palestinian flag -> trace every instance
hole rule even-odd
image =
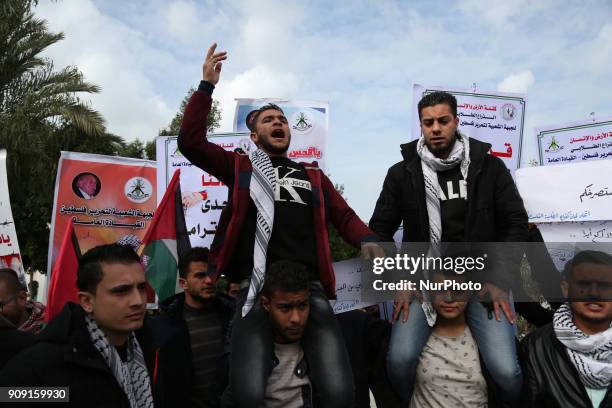
[[[45,314],[45,323],[51,321],[62,309],[68,301],[77,302],[77,294],[78,290],[76,285],[77,277],[78,263],[81,256],[79,245],[74,231],[73,218],[68,223],[58,254],[53,266],[47,296],[47,304]]]
[[[180,184],[180,169],[177,169],[156,211],[152,221],[143,240],[144,249],[142,253],[146,267],[146,278],[155,291],[160,302],[176,293],[179,257],[189,249],[190,245],[183,211]]]

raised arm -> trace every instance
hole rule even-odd
[[[207,129],[207,120],[212,104],[212,93],[219,80],[223,61],[227,59],[227,52],[215,52],[217,45],[215,42],[208,50],[203,66],[203,78],[198,89],[191,97],[186,107],[178,139],[178,146],[183,155],[192,163],[207,172],[211,174],[229,186],[233,185],[235,153],[226,151],[221,147],[208,141],[206,137]]]

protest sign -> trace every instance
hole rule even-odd
[[[346,312],[351,310],[364,308],[376,304],[375,302],[361,302],[361,274],[363,270],[363,260],[356,258],[333,263],[333,267],[336,279],[336,300],[330,300],[330,304],[335,314]]]
[[[612,206],[612,180],[609,176],[612,171],[612,161],[604,160],[551,166],[543,166],[519,169],[516,173],[516,183],[527,210],[530,222],[600,221],[610,220],[610,210]]]
[[[273,103],[280,106],[288,120],[289,127],[291,134],[291,142],[288,152],[288,157],[299,162],[308,162],[317,161],[320,168],[325,171],[327,162],[327,137],[329,125],[329,103],[317,101],[296,101],[276,99],[238,99],[234,119],[234,132],[250,132],[245,121],[248,113],[269,103]]]
[[[520,167],[526,100],[525,96],[521,94],[481,91],[476,92],[465,90],[426,86],[415,84],[413,90],[413,115],[411,140],[418,139],[421,135],[418,110],[418,103],[422,97],[435,91],[445,91],[455,96],[457,100],[457,114],[459,121],[459,130],[473,138],[491,144],[490,154],[501,158],[510,170],[514,170]]]
[[[566,164],[574,162],[579,163],[586,161],[608,159],[612,158],[612,118],[596,121],[588,120],[560,125],[553,125],[537,128],[535,132],[538,148],[540,165],[544,166],[549,165]]]
[[[8,182],[6,170],[6,163],[7,153],[5,149],[0,149],[0,268],[10,268],[16,271],[19,275],[23,283],[25,283],[25,278],[14,221],[12,214],[8,186]]]
[[[72,219],[79,246],[82,253],[96,246],[120,241],[136,247],[141,243],[146,229],[153,217],[156,207],[156,171],[155,162],[146,160],[70,152],[61,152],[56,178],[48,260],[48,280],[51,274],[52,267],[60,247],[61,241],[69,220]]]
[[[216,232],[216,228],[222,209],[226,206],[228,190],[226,186],[213,176],[205,172],[188,161],[178,149],[176,136],[165,136],[156,138],[156,146],[158,171],[157,175],[158,185],[157,197],[161,199],[176,169],[181,168],[180,183],[186,225],[191,246],[210,247]],[[247,154],[255,149],[254,144],[250,141],[249,134],[241,133],[228,133],[226,134],[209,135],[209,140],[229,151],[237,151]]]

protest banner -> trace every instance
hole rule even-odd
[[[347,260],[333,263],[333,267],[336,280],[336,300],[330,300],[330,304],[335,314],[346,312],[351,310],[364,308],[376,304],[375,302],[361,302],[361,274],[363,270],[363,260],[356,258]]]
[[[227,203],[227,187],[212,175],[210,175],[188,161],[178,149],[176,136],[165,136],[156,138],[157,168],[157,196],[159,200],[163,197],[167,187],[176,169],[181,168],[180,183],[186,225],[192,247],[201,246],[210,248],[216,231],[216,226],[222,210]],[[255,149],[255,145],[250,141],[249,134],[241,133],[223,133],[225,134],[209,135],[209,140],[229,151],[237,151],[247,154]]]
[[[610,219],[610,208],[612,208],[612,179],[608,176],[612,171],[612,161],[604,160],[551,166],[543,166],[520,169],[516,171],[516,183],[525,205],[530,222],[600,221],[606,221]]]
[[[325,171],[327,160],[326,156],[327,138],[329,123],[329,103],[317,101],[296,101],[276,99],[237,99],[234,121],[234,132],[250,132],[245,121],[248,113],[269,103],[273,103],[282,108],[287,119],[291,135],[291,142],[288,152],[288,157],[299,162],[310,162],[317,161],[320,168]]]
[[[574,163],[612,158],[612,118],[597,121],[587,120],[565,124],[545,126],[535,129],[535,133],[538,147],[540,166]]]
[[[537,225],[545,241],[550,242],[573,242],[612,243],[612,221],[587,221],[583,222],[547,223]]]
[[[95,246],[117,242],[127,243],[136,248],[140,245],[147,227],[153,218],[156,207],[156,169],[155,162],[146,160],[69,152],[61,152],[56,179],[48,260],[48,281],[69,220],[73,221],[76,238],[82,253]]]
[[[477,92],[466,90],[426,86],[415,84],[413,88],[413,115],[411,140],[418,139],[421,135],[418,110],[418,103],[422,97],[435,91],[445,91],[455,96],[457,100],[457,115],[459,119],[459,130],[476,139],[491,144],[491,154],[500,158],[511,171],[520,168],[520,162],[523,136],[526,99],[523,94],[482,91]]]
[[[612,221],[586,221],[580,222],[544,223],[537,225],[540,231],[555,265],[559,271],[563,271],[566,262],[574,257],[577,251],[581,249],[591,249],[607,251],[611,250],[612,238]],[[590,244],[585,248],[581,247],[581,242]]]
[[[0,268],[10,268],[16,271],[19,275],[21,282],[25,284],[25,276],[14,221],[12,214],[8,186],[8,180],[6,170],[6,165],[7,151],[4,149],[0,149]]]

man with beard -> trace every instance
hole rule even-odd
[[[238,298],[238,308],[231,341],[230,383],[238,406],[258,406],[263,403],[266,383],[271,370],[269,363],[273,345],[261,328],[266,316],[258,301],[267,266],[276,261],[289,260],[305,265],[311,285],[310,295],[312,323],[304,335],[304,349],[311,366],[314,387],[325,407],[352,406],[353,388],[350,366],[339,328],[326,298],[335,296],[335,285],[327,226],[331,222],[346,241],[358,248],[362,243],[379,240],[348,205],[315,163],[296,163],[287,158],[291,136],[287,119],[281,108],[275,105],[267,105],[249,114],[247,119],[251,139],[258,148],[247,156],[227,151],[206,139],[207,116],[212,104],[211,94],[219,80],[222,63],[228,57],[225,52],[216,53],[216,43],[208,51],[203,67],[203,80],[186,107],[178,141],[179,149],[191,162],[219,179],[229,187],[228,204],[222,213],[212,246],[209,273],[216,277],[224,273],[232,283],[241,283],[242,290]],[[365,256],[384,256],[384,252],[375,244],[368,243],[362,247]],[[245,382],[242,372],[251,373]]]
[[[495,251],[491,246],[486,266],[478,278],[482,282],[481,301],[491,300],[495,319],[491,319],[489,307],[480,302],[471,302],[467,310],[467,319],[486,367],[499,386],[503,402],[512,402],[519,398],[522,384],[522,376],[517,355],[514,325],[515,318],[509,300],[509,292],[520,279],[519,268],[522,252],[519,243],[526,242],[528,235],[527,213],[508,169],[500,159],[489,154],[490,145],[469,137],[458,129],[457,99],[447,92],[433,92],[424,96],[417,105],[422,135],[419,139],[401,146],[403,160],[389,169],[369,225],[384,241],[393,241],[393,236],[402,222],[404,247],[411,251],[419,246],[413,243],[427,243],[433,252],[450,242],[489,243],[503,242],[503,248]],[[410,401],[419,356],[431,333],[432,310],[429,303],[411,299],[417,294],[413,292],[401,293],[395,304],[394,320],[401,315],[402,319],[393,325],[388,356],[388,374],[396,390],[406,402]]]
[[[224,390],[219,390],[216,382],[218,363],[224,349],[224,340],[234,311],[233,302],[222,296],[217,296],[215,283],[208,271],[209,249],[201,247],[193,247],[181,258],[179,264],[179,284],[185,291],[164,301],[161,306],[163,312],[153,320],[152,325],[156,341],[160,346],[159,357],[160,367],[164,367],[158,373],[164,385],[163,396],[160,397],[160,403],[166,402],[170,405],[200,407],[218,407],[220,394]]]
[[[612,255],[603,252],[590,250],[580,252],[566,264],[561,288],[564,296],[567,300],[555,313],[552,323],[537,329],[525,338],[521,346],[525,380],[524,395],[524,405],[528,407],[570,407],[574,408],[587,407],[612,407],[612,327]]]

